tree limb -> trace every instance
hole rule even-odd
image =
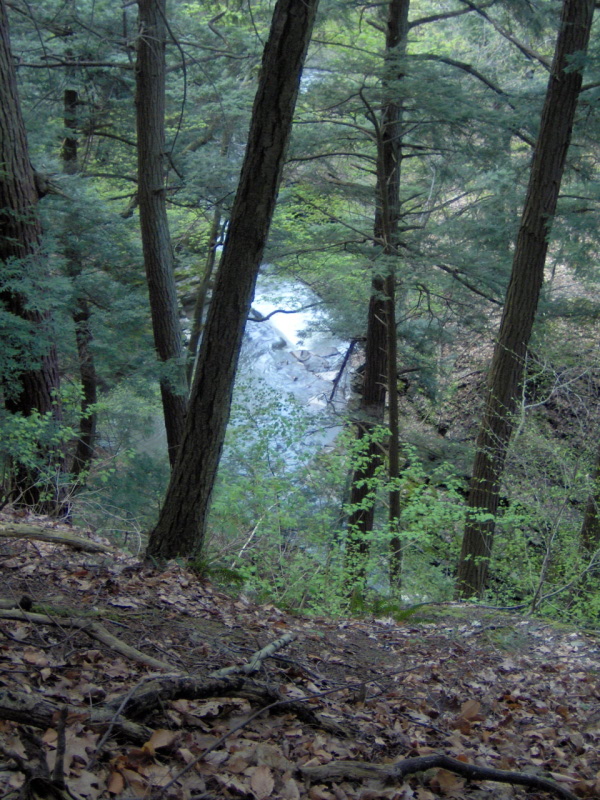
[[[74,536],[66,532],[52,532],[48,529],[41,526],[30,525],[26,524],[17,524],[13,525],[0,525],[0,538],[25,538],[38,540],[56,544],[66,545],[82,551],[94,553],[106,553],[111,554],[115,552],[115,548]]]
[[[357,780],[363,779],[400,780],[408,775],[434,768],[445,769],[469,780],[490,781],[525,786],[546,791],[566,800],[577,800],[576,795],[563,788],[553,781],[533,775],[519,772],[500,770],[466,763],[442,754],[434,754],[426,756],[410,758],[388,765],[378,765],[355,761],[333,761],[328,764],[315,767],[300,767],[299,771],[306,780],[317,782],[352,779]]]

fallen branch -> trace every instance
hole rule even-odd
[[[112,725],[115,733],[121,737],[139,745],[145,743],[152,735],[153,729],[126,719],[113,720],[113,710],[104,706],[91,708],[61,703],[55,703],[36,693],[29,693],[16,690],[0,690],[0,719],[12,721],[44,730],[55,726],[55,722],[63,707],[67,709],[68,718],[84,720],[91,729],[106,729],[107,725]]]
[[[523,786],[546,791],[566,800],[578,800],[576,795],[563,788],[553,781],[530,774],[508,771],[468,764],[444,755],[435,754],[426,756],[410,758],[387,765],[378,765],[355,761],[333,761],[328,764],[314,767],[300,767],[299,771],[305,779],[314,782],[348,780],[374,779],[399,781],[408,775],[434,768],[440,768],[459,775],[469,780],[497,782]]]
[[[227,678],[195,679],[177,675],[159,677],[132,693],[129,693],[125,703],[120,695],[112,700],[103,707],[112,712],[119,709],[130,718],[138,718],[147,716],[152,712],[163,707],[167,701],[180,698],[191,699],[199,699],[222,696],[238,692],[244,686],[244,679],[238,676]]]
[[[293,641],[297,638],[297,634],[290,632],[260,650],[255,652],[246,664],[239,666],[230,666],[212,672],[209,677],[217,678],[239,673],[250,674],[258,670],[261,666],[264,660]]]
[[[93,553],[104,553],[111,554],[117,552],[114,548],[74,536],[66,532],[52,532],[47,528],[40,526],[25,524],[17,524],[13,525],[0,525],[0,538],[20,538],[33,539],[58,544],[66,545],[74,548],[80,550]]]
[[[16,619],[38,624],[56,625],[60,627],[77,628],[91,637],[103,643],[116,652],[133,661],[153,668],[175,672],[180,672],[173,665],[150,656],[128,645],[113,635],[98,622],[80,619],[56,618],[45,614],[26,612],[20,609],[4,610],[0,609],[0,619]]]

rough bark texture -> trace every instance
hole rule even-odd
[[[142,240],[155,346],[158,356],[166,371],[161,377],[160,384],[170,462],[174,464],[184,428],[187,400],[182,334],[179,318],[174,271],[173,253],[170,238],[166,207],[166,163],[164,122],[165,110],[165,76],[166,0],[139,0],[139,35],[136,68],[136,107],[138,162],[138,197]]]
[[[399,450],[397,380],[397,345],[395,315],[395,288],[396,278],[393,259],[397,258],[401,153],[401,120],[402,110],[398,81],[402,78],[400,62],[405,53],[410,0],[390,0],[387,20],[383,108],[378,126],[377,205],[374,232],[375,245],[383,255],[385,275],[373,276],[367,323],[364,382],[360,408],[361,414],[357,435],[359,440],[370,438],[375,426],[383,423],[387,388],[390,437],[388,449],[388,476],[392,482],[399,477]],[[366,555],[368,551],[368,535],[374,527],[374,478],[383,458],[382,445],[371,440],[353,476],[350,502],[354,509],[348,520],[347,562],[350,579],[355,583],[364,577]],[[396,534],[391,541],[390,576],[395,585],[399,584],[401,572],[401,542]],[[390,492],[389,520],[391,530],[396,530],[400,513],[400,495],[396,489]]]
[[[202,550],[210,501],[229,417],[233,385],[246,322],[255,290],[255,285],[274,209],[304,61],[319,0],[278,0],[274,10],[270,34],[264,53],[259,84],[255,100],[246,153],[198,359],[183,440],[158,523],[151,535],[148,550],[149,556],[166,558],[197,553]]]
[[[467,518],[458,571],[457,596],[465,598],[481,594],[485,587],[499,496],[499,487],[512,430],[516,398],[523,374],[525,356],[532,329],[542,283],[551,222],[554,216],[582,80],[580,70],[568,71],[569,55],[587,51],[594,6],[593,0],[565,0],[552,68],[530,175],[530,179],[515,250],[511,276],[507,292],[502,320],[489,374],[484,414],[476,445],[476,453],[468,501]]]
[[[42,232],[37,214],[38,192],[34,171],[30,162],[26,134],[19,101],[14,64],[11,53],[5,0],[0,1],[0,260],[12,272],[20,272],[26,262],[42,274],[40,247]],[[56,421],[60,421],[60,408],[57,401],[59,374],[57,356],[53,341],[49,315],[30,309],[26,296],[2,288],[0,299],[8,312],[24,321],[36,331],[36,338],[47,345],[36,366],[32,366],[30,357],[25,353],[23,370],[8,384],[4,386],[5,406],[8,412],[29,416],[35,409],[42,414],[51,413]],[[41,495],[48,487],[39,485],[39,475],[22,465],[17,465],[15,499],[27,505],[37,505]],[[40,458],[59,464],[63,460],[60,451],[40,453]],[[51,502],[44,510],[53,510]]]

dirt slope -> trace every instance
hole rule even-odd
[[[309,619],[287,615],[270,605],[257,606],[242,597],[234,600],[177,564],[158,571],[120,552],[92,553],[29,538],[0,539],[0,575],[3,606],[16,605],[24,594],[34,601],[30,610],[0,608],[0,791],[3,797],[16,796],[27,775],[26,797],[60,799],[67,790],[76,798],[268,798],[330,800],[385,798],[489,798],[550,797],[539,788],[476,780],[436,765],[400,778],[388,775],[396,761],[439,754],[452,757],[458,764],[524,773],[557,782],[557,796],[600,797],[600,651],[597,636],[473,606],[424,607],[400,624],[391,619]],[[384,767],[383,772],[368,771],[335,762],[351,760]],[[54,776],[44,771],[52,767],[64,737],[64,763]],[[271,643],[273,652],[261,653],[251,671],[251,656]],[[61,772],[68,789],[61,790]]]

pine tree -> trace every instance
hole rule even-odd
[[[45,268],[42,247],[42,231],[36,206],[43,190],[30,162],[27,138],[18,95],[14,62],[10,46],[7,12],[4,0],[0,0],[0,165],[0,261],[3,267],[5,285],[0,292],[0,297],[6,311],[22,322],[44,346],[38,358],[24,351],[12,377],[6,377],[3,388],[5,409],[9,412],[27,417],[34,413],[50,416],[57,424],[61,417],[58,394],[60,385],[58,363],[49,313],[37,310],[35,299],[10,288],[10,282],[16,282],[21,273],[28,271],[34,280],[43,278]],[[40,450],[37,469],[21,463],[16,465],[16,477],[13,495],[15,501],[30,506],[39,506],[42,501],[43,508],[60,514],[64,504],[55,487],[47,487],[46,468],[61,473],[63,456],[59,449],[51,447]],[[15,341],[12,346],[20,349],[23,345]]]
[[[560,26],[538,138],[531,168],[529,185],[516,244],[511,277],[507,292],[501,324],[489,372],[484,414],[476,444],[476,453],[468,502],[468,511],[457,577],[457,595],[464,598],[481,594],[485,588],[499,498],[499,487],[512,430],[517,393],[523,377],[524,364],[542,284],[550,230],[555,211],[582,81],[581,69],[571,69],[572,57],[586,52],[591,26],[594,4],[591,0],[564,0]]]
[[[150,537],[148,556],[165,558],[202,552],[209,508],[229,415],[235,375],[245,326],[274,209],[299,86],[299,82],[316,12],[318,1],[278,0],[274,10],[270,36],[266,44],[244,162],[200,352],[190,399],[184,435],[159,520]]]

